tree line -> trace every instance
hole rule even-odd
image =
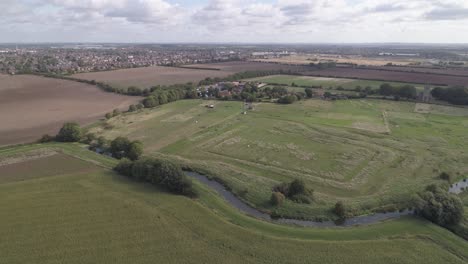
[[[446,101],[453,104],[458,105],[468,105],[468,89],[463,87],[451,87],[447,88],[437,87],[431,91],[432,96],[437,99],[440,100]]]

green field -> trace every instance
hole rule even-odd
[[[274,225],[251,218],[241,214],[228,205],[214,192],[195,182],[201,196],[196,200],[163,192],[150,185],[130,181],[106,169],[116,164],[115,160],[89,152],[82,145],[60,144],[48,144],[0,149],[0,175],[7,178],[0,182],[0,232],[1,263],[212,263],[421,263],[466,263],[468,259],[468,246],[466,242],[449,232],[426,221],[409,217],[364,227],[316,229]],[[23,173],[12,168],[12,165],[19,169],[29,167],[34,172],[20,181],[15,178]]]
[[[410,197],[430,183],[444,183],[437,176],[444,170],[459,180],[468,174],[467,132],[468,122],[468,109],[390,101],[370,100],[323,101],[319,100],[308,100],[287,106],[268,103],[257,104],[254,111],[249,111],[247,115],[240,115],[241,102],[216,102],[213,110],[203,106],[210,102],[199,100],[184,100],[140,113],[120,116],[108,121],[107,129],[97,126],[91,131],[110,138],[122,135],[143,141],[148,155],[164,155],[219,177],[231,187],[234,193],[255,207],[292,217],[313,218],[335,218],[329,209],[338,201],[345,200],[352,213],[356,215],[408,206]],[[269,202],[272,186],[295,178],[303,179],[315,191],[313,204],[299,204],[288,201],[280,208],[270,207]]]
[[[382,83],[388,83],[394,86],[401,86],[406,85],[409,83],[394,82],[390,82],[367,80],[350,79],[342,78],[315,77],[309,76],[280,75],[279,75],[272,75],[274,76],[269,76],[250,79],[247,81],[255,81],[273,84],[292,85],[293,83],[299,86],[321,86],[324,88],[328,88],[335,89],[341,86],[342,88],[347,89],[353,89],[359,86],[363,89],[368,86],[374,89],[379,88]],[[418,88],[423,87],[419,84],[411,84]]]

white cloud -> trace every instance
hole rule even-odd
[[[468,43],[468,36],[464,37],[457,33],[464,26],[459,22],[468,18],[468,1],[464,0],[299,0],[278,0],[269,3],[244,0],[209,0],[195,7],[175,4],[176,0],[0,0],[0,9],[3,13],[0,17],[0,33],[3,38],[28,38],[36,35],[43,41],[56,40],[69,41],[70,36],[83,41],[101,37],[101,41],[191,41],[294,42],[331,42],[405,41],[416,42],[420,39],[437,41],[440,33],[448,34],[444,27],[457,35],[456,41],[463,39]],[[41,35],[30,33],[41,31]]]

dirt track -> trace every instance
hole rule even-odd
[[[24,75],[14,76],[0,75],[0,146],[30,142],[36,140],[45,133],[55,134],[65,121],[75,121],[81,124],[88,124],[101,118],[108,112],[116,108],[125,109],[131,104],[137,102],[141,98],[124,96],[103,92],[94,86],[70,81],[46,78],[36,76]]]

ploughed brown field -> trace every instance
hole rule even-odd
[[[56,134],[64,122],[75,121],[83,125],[91,123],[103,117],[106,113],[116,108],[125,109],[142,98],[125,96],[105,92],[94,86],[76,82],[28,75],[9,76],[0,74],[0,146],[30,142],[38,139],[44,134]]]
[[[174,67],[156,66],[137,68],[108,71],[76,74],[71,77],[89,80],[93,80],[106,83],[118,88],[126,88],[133,86],[143,88],[147,88],[158,85],[162,85],[181,84],[189,82],[198,82],[208,77],[226,77],[238,72],[251,71],[288,70],[306,69],[301,66],[283,65],[271,63],[249,62],[226,62],[222,63],[200,64],[191,65],[187,65],[183,67]]]
[[[308,71],[303,73],[304,75],[339,78],[353,78],[373,80],[378,80],[400,82],[418,83],[435,85],[468,86],[468,76],[453,76],[430,73],[407,72],[370,69],[340,67],[334,68],[320,70]]]

